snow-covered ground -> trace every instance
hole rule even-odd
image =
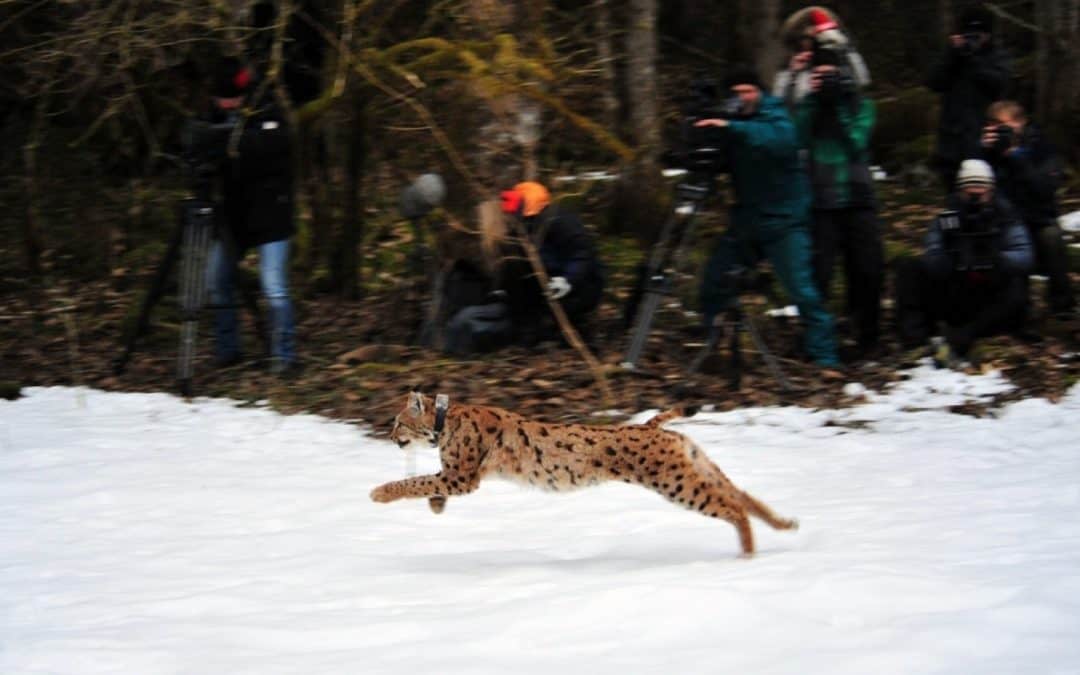
[[[285,416],[216,399],[187,403],[168,395],[105,393],[82,389],[30,389],[25,399],[0,403],[0,673],[236,674],[519,673],[852,673],[1077,673],[1080,659],[1080,388],[1058,404],[1027,400],[982,420],[943,409],[1008,387],[1001,379],[919,368],[910,380],[853,408],[838,411],[774,408],[705,414],[673,426],[697,439],[738,484],[803,525],[799,533],[777,532],[755,522],[760,553],[740,560],[735,532],[729,525],[678,509],[646,490],[616,483],[568,495],[552,495],[491,482],[471,496],[451,500],[440,517],[419,501],[377,505],[367,499],[372,486],[403,476],[406,463],[401,451],[353,426],[310,416]],[[418,469],[432,469],[435,457],[424,455]]]

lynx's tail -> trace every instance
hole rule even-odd
[[[699,409],[695,406],[687,406],[668,409],[659,413],[641,425],[650,428],[657,428],[670,421],[680,418],[693,416]]]
[[[793,519],[786,519],[781,517],[776,514],[766,505],[746,492],[742,492],[743,502],[748,513],[764,521],[772,527],[781,530],[797,530],[799,525],[797,520]]]

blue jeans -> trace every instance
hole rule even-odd
[[[290,242],[286,239],[258,245],[261,289],[270,309],[270,332],[271,356],[285,364],[291,364],[295,359],[294,337],[295,331],[292,307],[288,290],[288,266]],[[237,324],[237,315],[235,297],[235,281],[237,260],[230,260],[221,241],[215,241],[209,254],[207,277],[210,300],[215,307],[216,354],[219,360],[227,361],[238,358],[241,353]]]

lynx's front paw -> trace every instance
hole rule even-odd
[[[395,499],[390,490],[390,484],[384,484],[373,489],[370,494],[370,498],[374,501],[380,503],[387,503],[392,501]]]
[[[436,514],[442,513],[446,504],[447,498],[443,496],[436,496],[434,497],[430,497],[428,501],[431,511]]]

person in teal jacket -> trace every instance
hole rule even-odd
[[[730,307],[737,293],[735,269],[754,267],[763,257],[769,259],[783,287],[798,308],[805,326],[804,345],[810,359],[822,366],[836,366],[838,362],[832,317],[825,308],[815,283],[811,265],[811,241],[808,227],[812,197],[808,180],[799,158],[799,143],[794,124],[780,99],[764,94],[756,73],[750,67],[737,67],[724,80],[724,89],[740,99],[740,113],[732,119],[709,118],[698,121],[695,126],[723,128],[727,136],[728,160],[736,201],[731,210],[729,228],[719,240],[706,265],[701,290],[701,302],[706,326],[711,328],[717,316]]]

